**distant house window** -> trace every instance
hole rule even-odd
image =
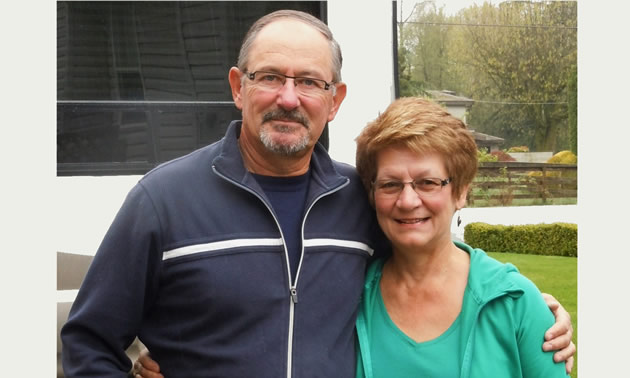
[[[239,48],[246,31],[257,18],[278,9],[296,9],[304,11],[326,21],[326,3],[317,1],[263,2],[254,1],[242,2],[238,1],[210,2],[195,1],[79,2],[57,2],[57,174],[61,176],[142,174],[163,162],[181,156],[220,139],[230,121],[242,117],[233,104],[227,77],[229,67],[236,65]]]

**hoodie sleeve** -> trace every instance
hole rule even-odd
[[[516,336],[523,377],[566,377],[565,363],[554,363],[553,358],[553,352],[544,352],[542,348],[545,333],[555,322],[553,314],[544,301],[538,288],[526,277],[518,273],[512,273],[512,277],[523,290],[523,295],[513,302],[513,312]]]
[[[85,277],[69,315],[68,321],[61,330],[63,367],[67,377],[126,377],[131,368],[131,363],[126,355],[125,350],[133,341],[138,332],[143,318],[143,314],[149,307],[157,287],[157,271],[161,263],[160,237],[160,223],[151,199],[139,183],[129,193],[103,240]]]

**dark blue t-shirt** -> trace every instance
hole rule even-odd
[[[297,271],[301,255],[301,235],[302,221],[310,176],[310,169],[306,174],[298,176],[282,177],[265,176],[254,174],[253,175],[271,202],[274,211],[278,218],[287,247],[292,280],[295,281]]]

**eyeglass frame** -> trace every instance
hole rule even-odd
[[[451,183],[452,183],[452,178],[441,179],[436,177],[424,177],[416,179],[409,181],[404,181],[392,179],[375,180],[371,182],[372,189],[372,193],[375,197],[377,191],[376,184],[380,181],[391,182],[395,182],[401,184],[402,186],[398,187],[398,192],[389,194],[385,193],[380,194],[387,197],[396,198],[400,196],[404,189],[407,184],[410,184],[412,189],[418,196],[427,195],[431,196],[431,195],[439,193],[443,187]],[[430,192],[425,192],[416,190],[417,186],[416,182],[423,180],[437,180],[440,184],[438,190]]]
[[[259,71],[249,72],[245,71],[244,73],[249,80],[255,81],[255,77],[257,73],[262,73],[284,77],[284,82],[283,80],[282,86],[284,86],[286,82],[286,79],[294,79],[294,86],[297,87],[297,83],[296,79],[300,79],[311,80],[317,82],[324,83],[324,88],[319,87],[326,91],[330,90],[334,86],[335,82],[334,81],[328,82],[323,79],[319,79],[310,77],[302,76],[291,76],[276,72],[267,71],[263,70],[257,70]]]

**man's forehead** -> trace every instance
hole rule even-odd
[[[269,24],[262,28],[253,42],[253,47],[255,48],[261,45],[276,45],[280,48],[287,49],[307,49],[311,50],[316,49],[320,53],[329,49],[329,45],[325,36],[318,30],[312,26],[301,21],[286,18],[277,20]]]
[[[311,72],[316,73],[320,70],[322,75],[332,70],[331,63],[332,59],[330,45],[328,41],[323,34],[312,26],[298,20],[286,19],[277,20],[263,28],[253,42],[250,58],[250,63],[255,66],[249,68],[259,70],[276,70],[281,71],[285,68],[291,66],[299,71],[294,73],[302,75]]]

